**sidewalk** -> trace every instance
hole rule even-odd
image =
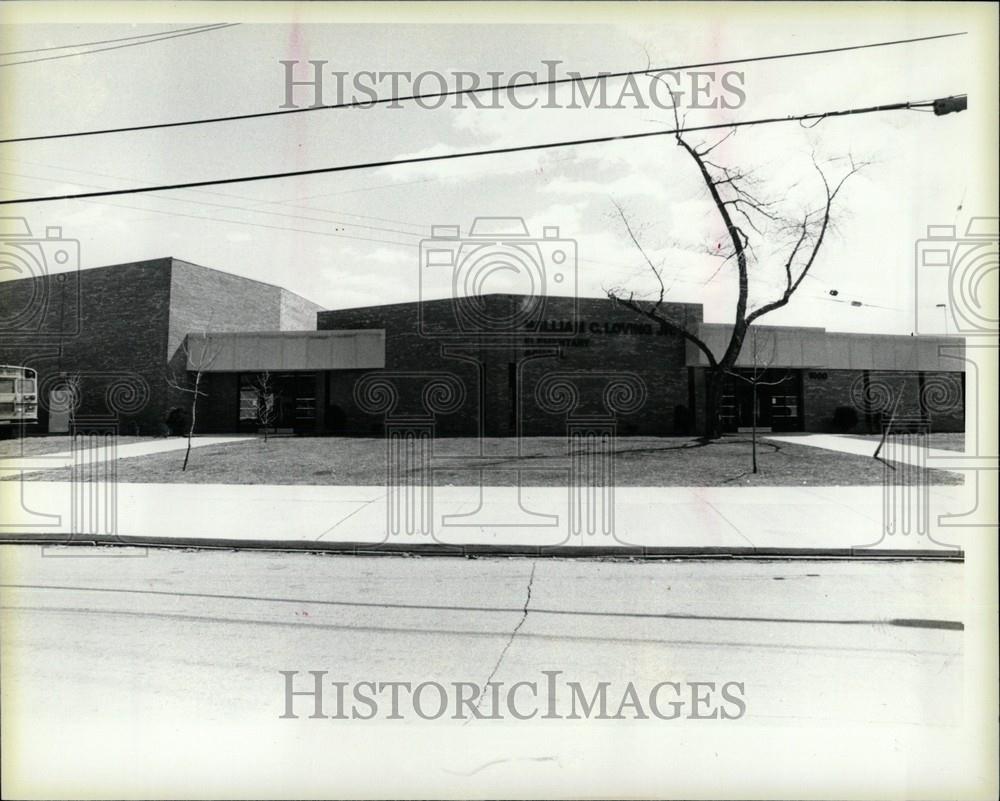
[[[424,552],[437,555],[506,554],[577,556],[877,556],[962,558],[964,540],[975,530],[940,526],[938,515],[960,515],[975,507],[975,488],[948,485],[904,488],[889,496],[891,503],[912,513],[926,498],[931,522],[927,533],[884,533],[882,486],[840,487],[616,488],[613,493],[613,532],[601,532],[602,509],[598,508],[597,533],[574,533],[571,512],[578,502],[565,487],[437,487],[411,496],[402,506],[402,529],[423,519],[433,533],[394,533],[388,523],[390,505],[385,487],[138,484],[76,484],[66,482],[0,481],[4,512],[0,524],[0,542],[129,543],[172,546],[270,548],[342,552]],[[603,490],[591,499],[601,503]]]
[[[962,452],[903,445],[892,438],[888,438],[880,453],[880,458],[890,462],[900,462],[910,465],[961,473],[960,466],[969,461]],[[872,457],[879,446],[879,442],[852,436],[828,434],[802,434],[778,435],[764,434],[763,438],[774,441],[825,449],[847,454]]]

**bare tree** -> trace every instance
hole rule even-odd
[[[769,369],[774,359],[776,342],[773,333],[769,334],[767,338],[768,342],[762,345],[758,337],[758,327],[752,327],[750,331],[752,362],[752,366],[749,372],[728,369],[727,374],[733,378],[745,382],[751,386],[751,412],[752,470],[753,474],[758,474],[757,447],[757,438],[758,432],[757,423],[758,387],[765,386],[778,386],[789,378],[787,371],[777,379],[772,378],[765,380]]]
[[[267,370],[257,376],[254,384],[257,394],[256,418],[264,432],[265,443],[268,441],[268,429],[274,425],[277,417],[277,400],[271,377]]]
[[[174,373],[168,373],[166,380],[169,387],[178,391],[191,395],[191,412],[187,435],[187,445],[181,472],[187,469],[197,418],[198,399],[208,395],[201,388],[203,375],[211,366],[218,357],[221,348],[211,345],[207,331],[197,334],[189,334],[184,340],[181,346],[181,352],[186,363],[187,379],[180,378]]]
[[[757,181],[751,173],[718,164],[709,159],[710,154],[734,133],[734,128],[712,145],[692,145],[685,137],[675,104],[676,143],[696,166],[726,233],[729,246],[717,248],[713,254],[722,259],[719,269],[734,260],[736,266],[738,293],[732,329],[724,352],[717,356],[698,333],[687,329],[683,321],[671,319],[664,303],[667,290],[661,269],[650,257],[625,213],[616,202],[616,208],[630,238],[656,279],[658,290],[653,300],[636,299],[635,293],[616,288],[606,290],[607,296],[621,306],[653,321],[661,328],[682,337],[703,353],[707,362],[704,437],[714,439],[721,435],[719,408],[724,377],[731,372],[739,356],[749,329],[759,318],[788,304],[814,265],[831,225],[831,213],[836,199],[847,180],[866,165],[849,158],[849,169],[833,183],[814,157],[813,163],[823,189],[819,205],[794,215],[782,215],[776,201],[762,199]],[[753,309],[749,308],[752,264],[755,277],[761,268],[748,230],[759,242],[779,245],[785,254],[779,258],[784,272],[778,297]]]

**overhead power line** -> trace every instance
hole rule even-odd
[[[152,38],[172,34],[176,34],[199,30],[207,30],[224,26],[223,22],[209,25],[202,25],[179,29],[158,31],[153,33],[141,34],[125,37],[46,47],[4,52],[0,52],[0,57],[46,52],[57,50],[75,49],[105,44],[112,44],[120,42]]]
[[[150,195],[151,197],[171,202],[226,209],[248,213],[279,217],[326,224],[368,229],[375,231],[404,235],[414,237],[422,237],[422,233],[359,223],[354,223],[340,219],[319,217],[255,209],[237,205],[214,202],[205,200],[166,196]],[[47,181],[59,181],[59,179],[49,178],[0,171],[1,175]],[[149,212],[168,214],[172,212],[151,208],[146,208]],[[339,213],[333,211],[317,210],[331,214]],[[77,183],[78,186],[95,186],[92,184],[83,184]],[[138,208],[122,206],[122,208]]]
[[[935,107],[942,100],[915,102],[908,101],[869,107],[725,123],[570,140],[477,150],[437,155],[420,156],[274,173],[139,187],[62,195],[0,200],[0,205],[9,205],[83,199],[233,184],[323,174],[354,171],[410,164],[425,163],[540,150],[634,140],[668,135],[724,129],[732,129],[757,125],[828,118],[930,107]]]
[[[343,239],[417,248],[418,241],[406,242],[376,237],[363,236],[335,231],[321,231],[242,220],[236,220],[207,216],[203,214],[189,214],[176,211],[143,207],[102,201],[93,202],[113,207],[194,220],[252,227],[268,230],[283,231]],[[405,233],[409,236],[420,236],[407,232],[398,232]]]
[[[428,226],[405,220],[360,214],[339,209],[331,209],[299,204],[292,201],[336,196],[425,183],[441,180],[442,176],[433,176],[416,181],[398,182],[358,187],[353,189],[275,200],[263,200],[242,195],[205,189],[192,190],[192,194],[233,199],[250,205],[234,205],[225,207],[249,213],[285,216],[279,212],[267,211],[263,207],[277,207],[302,210],[395,224],[419,229],[422,236]],[[89,175],[118,180],[128,180],[122,176],[30,161],[0,158],[0,162],[7,162],[47,168],[66,172]],[[83,183],[74,180],[0,171],[0,175],[25,178],[97,189],[109,189],[106,185]],[[195,198],[183,198],[175,196],[152,194],[148,197],[203,206],[205,201]],[[497,168],[471,171],[466,175],[484,175],[498,172]],[[553,159],[551,164],[570,160],[571,156]],[[534,166],[514,171],[535,171]],[[344,221],[332,221],[347,225],[355,225]],[[509,168],[500,168],[504,173],[510,173]]]
[[[90,55],[103,52],[151,44],[170,39],[191,36],[221,30],[239,25],[241,23],[226,23],[185,32],[178,32],[124,44],[120,44],[77,52],[11,62],[0,64],[0,68],[62,59],[67,58]]]
[[[601,73],[504,85],[458,89],[442,92],[397,96],[289,109],[160,123],[0,139],[1,144],[101,135],[219,123],[281,116],[291,114],[362,107],[446,97],[481,94],[535,87],[541,87],[653,74],[675,71],[804,57],[924,42],[967,35],[965,31],[936,35],[807,51],[802,51],[635,70]]]

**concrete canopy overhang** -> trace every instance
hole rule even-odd
[[[744,341],[736,367],[762,367],[891,371],[964,371],[964,341],[963,337],[887,335],[833,332],[817,327],[752,326]],[[699,337],[719,358],[725,350],[733,329],[731,325],[703,323],[698,328]],[[700,349],[687,342],[687,366],[707,366],[707,359]]]
[[[381,329],[359,330],[216,333],[189,333],[186,338],[187,370],[210,372],[244,372],[315,371],[383,368],[385,364],[385,332]]]

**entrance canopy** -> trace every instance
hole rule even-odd
[[[964,339],[960,337],[883,335],[830,332],[818,327],[753,326],[747,334],[736,367],[743,367],[819,368],[847,370],[915,371],[964,371]],[[733,330],[730,325],[702,323],[699,327],[699,336],[717,356],[722,356]],[[705,367],[708,363],[704,354],[691,343],[687,343],[687,365]]]
[[[317,371],[328,370],[381,368],[385,366],[385,335],[382,329],[362,330],[187,334],[187,370],[210,372]]]

